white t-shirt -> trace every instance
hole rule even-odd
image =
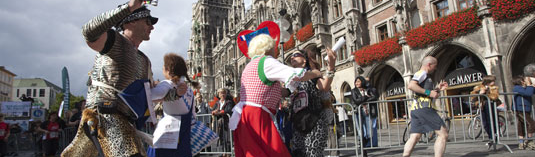
[[[427,71],[423,70],[420,70],[416,72],[413,76],[412,80],[417,81],[419,85],[420,84],[427,78]]]
[[[220,105],[219,103],[219,110],[223,110],[224,104],[225,106],[225,101],[219,101]]]

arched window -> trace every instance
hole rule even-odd
[[[345,81],[342,85],[341,92],[343,97],[342,102],[343,103],[351,103],[351,86],[346,82]]]
[[[336,19],[342,15],[337,11],[340,9],[338,8],[342,6],[338,5],[337,1],[333,1],[333,14],[334,12],[333,16],[334,14],[334,19]]]
[[[341,0],[339,0],[337,1],[338,5],[338,10],[337,10],[339,15],[342,16],[343,16],[343,13]]]

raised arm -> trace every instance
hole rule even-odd
[[[307,81],[311,79],[317,78],[322,76],[321,72],[317,70],[306,71],[305,69],[301,68],[296,68],[290,67],[281,63],[277,60],[272,57],[268,56],[265,59],[263,67],[264,67],[263,71],[267,80],[272,81],[278,81],[284,83],[286,87],[293,91],[295,87],[296,82],[303,81]],[[259,73],[263,73],[260,70]]]
[[[115,35],[113,31],[109,30],[132,12],[142,6],[141,0],[130,0],[130,2],[122,5],[115,9],[106,12],[92,19],[82,27],[82,33],[89,47],[98,52],[101,52],[104,48],[107,41],[108,37]]]
[[[325,77],[318,79],[318,83],[317,86],[319,90],[324,91],[330,91],[331,87],[331,84],[333,80],[335,68],[336,55],[332,50],[328,48],[327,51],[328,60],[327,77]]]
[[[167,81],[163,81],[159,83],[155,86],[155,87],[151,89],[151,97],[153,101],[159,100],[164,98],[171,89],[173,89],[172,85],[168,82]]]
[[[315,69],[316,70],[306,71],[303,76],[304,77],[298,78],[293,79],[296,81],[306,81],[316,78],[321,77],[322,75],[320,71]]]

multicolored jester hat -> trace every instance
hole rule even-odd
[[[279,27],[275,22],[271,21],[264,21],[259,25],[255,31],[251,30],[244,30],[239,33],[237,39],[237,43],[240,50],[247,58],[252,58],[247,54],[248,52],[248,46],[250,41],[256,36],[262,34],[266,34],[271,36],[276,42],[277,47],[280,40],[280,31]],[[275,50],[278,52],[278,49]]]

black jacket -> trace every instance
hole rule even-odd
[[[234,101],[231,99],[227,99],[226,101],[225,99],[225,104],[221,104],[218,100],[218,102],[213,106],[212,111],[215,110],[219,110],[220,106],[221,105],[223,105],[222,111],[223,110],[225,114],[226,115],[230,115],[228,116],[232,115],[232,109],[235,105]],[[222,116],[218,116],[218,118],[220,117]]]
[[[365,89],[367,92],[368,96],[363,96],[358,88],[355,88],[351,90],[351,98],[352,104],[356,107],[361,106],[359,105],[365,104],[365,102],[373,101],[377,101],[378,99],[378,94],[376,89],[372,87],[372,88]],[[371,103],[373,104],[369,104],[369,112],[370,116],[375,117],[376,117],[378,112],[376,103]]]

